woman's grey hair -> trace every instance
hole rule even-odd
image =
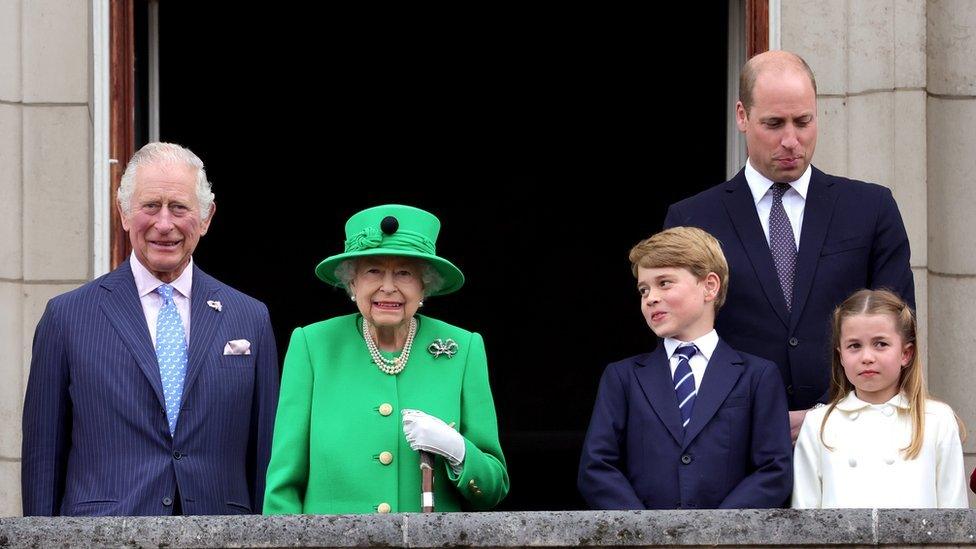
[[[426,297],[436,293],[444,287],[444,279],[428,261],[420,259],[406,258],[417,263],[421,268],[421,278],[423,285],[424,296]],[[349,285],[356,276],[357,264],[358,258],[343,260],[336,268],[334,272],[341,285],[351,297],[353,294]]]
[[[200,208],[201,222],[209,217],[214,198],[211,185],[207,178],[203,162],[198,156],[188,149],[176,144],[161,142],[154,142],[144,146],[132,156],[121,178],[121,183],[117,195],[118,204],[126,218],[131,212],[132,206],[131,202],[135,189],[137,171],[140,167],[155,164],[183,164],[196,170],[196,193]]]

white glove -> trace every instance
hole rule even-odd
[[[402,414],[403,431],[411,448],[416,451],[425,451],[437,454],[447,459],[455,473],[459,473],[460,466],[465,456],[465,445],[464,438],[456,431],[440,419],[419,410],[403,409]]]

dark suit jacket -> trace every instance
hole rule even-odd
[[[173,498],[178,489],[184,514],[239,514],[260,512],[278,392],[278,357],[266,306],[194,268],[192,283],[189,358],[183,399],[175,436],[169,434],[157,360],[128,261],[114,271],[75,290],[51,299],[36,329],[23,418],[22,490],[24,515],[165,515],[173,513]],[[223,355],[226,342],[242,338],[251,341],[251,355]],[[208,299],[221,302],[221,312],[207,305]]]
[[[900,294],[914,309],[914,287],[908,238],[898,209],[889,189],[882,186],[828,175],[813,167],[805,205],[791,312],[787,310],[770,252],[743,169],[731,180],[670,206],[664,227],[693,226],[706,230],[720,241],[731,270],[727,301],[716,318],[716,329],[734,348],[772,360],[780,367],[791,410],[804,409],[825,398],[829,382],[831,318],[833,308],[854,292],[863,288],[888,288]]]
[[[793,488],[792,449],[785,394],[775,363],[734,350],[721,339],[706,368],[687,429],[683,430],[668,359],[662,343],[653,352],[610,364],[603,374],[582,453],[577,487],[589,505],[596,509],[745,508],[771,508],[785,505]]]

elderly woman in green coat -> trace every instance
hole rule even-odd
[[[412,512],[421,511],[421,478],[418,449],[435,454],[434,496],[437,511],[486,510],[496,506],[508,493],[509,479],[498,437],[496,417],[488,377],[484,344],[480,335],[416,313],[426,297],[454,292],[464,283],[462,272],[450,262],[437,256],[434,248],[441,222],[432,214],[410,206],[386,205],[363,210],[347,220],[345,252],[325,259],[316,267],[316,275],[329,284],[345,287],[359,311],[295,329],[285,359],[264,502],[264,514],[330,514]]]

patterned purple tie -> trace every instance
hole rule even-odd
[[[784,194],[791,186],[784,183],[775,183],[772,187],[772,205],[769,218],[769,244],[772,256],[786,304],[787,310],[791,310],[796,268],[797,252],[795,237],[791,223],[786,214],[782,201]]]

